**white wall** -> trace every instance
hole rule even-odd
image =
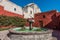
[[[31,3],[32,4],[29,4],[23,8],[24,12],[24,18],[27,18],[25,19],[30,18],[34,18],[34,14],[39,13],[41,13],[41,11],[39,7],[35,4]],[[32,15],[31,13],[32,10]],[[26,11],[27,11],[27,12],[26,13]]]
[[[34,18],[34,16],[33,9],[31,7],[27,7],[26,11],[27,9],[27,13],[25,10],[24,13],[24,18]],[[32,12],[32,13],[31,14],[31,12]]]
[[[28,10],[29,18],[34,18],[34,13],[33,12],[34,12],[32,8],[30,7],[28,7]],[[32,11],[32,14],[31,12]]]
[[[15,13],[22,15],[23,15],[22,11],[23,13],[22,9],[23,8],[7,0],[2,0],[0,3],[0,5],[4,6],[4,10],[5,10]],[[16,8],[16,11],[14,11],[14,8]]]
[[[41,13],[41,11],[39,7],[35,4],[34,7],[34,13]]]
[[[29,4],[22,9],[23,8],[13,3],[8,0],[2,0],[1,2],[0,0],[0,5],[4,7],[4,10],[6,10],[17,14],[24,15],[24,18],[34,18],[34,14],[36,13],[40,13],[42,11],[40,9],[36,4],[32,3]],[[16,11],[13,9],[16,8]],[[32,10],[32,15],[31,13]],[[26,11],[27,11],[27,12],[26,13]]]

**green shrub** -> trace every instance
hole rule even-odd
[[[10,25],[20,27],[24,27],[26,20],[22,18],[18,17],[15,16],[15,17],[6,16],[0,15],[0,26],[9,26]]]

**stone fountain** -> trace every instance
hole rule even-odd
[[[30,30],[24,30],[26,31],[22,30],[19,31],[19,29],[22,29],[20,28],[14,28],[10,29],[10,39],[13,40],[51,40],[52,38],[52,30],[44,30],[36,31],[31,29],[32,27],[30,23],[30,27],[27,27],[25,28]],[[33,26],[33,29],[41,29],[39,28],[34,28]],[[31,32],[31,30],[32,30],[32,31]]]
[[[47,30],[49,29],[45,30],[42,30],[44,29],[40,30],[42,28],[39,28],[33,27],[32,29],[32,23],[35,21],[33,20],[29,20],[29,22],[30,26],[28,27],[25,28],[27,29],[21,30],[21,27],[17,28],[14,28],[10,29],[10,39],[13,40],[51,40],[52,38],[52,30]],[[38,30],[36,29],[40,29]]]

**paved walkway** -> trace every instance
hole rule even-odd
[[[10,40],[7,35],[9,32],[8,30],[3,30],[5,31],[0,31],[0,40]]]

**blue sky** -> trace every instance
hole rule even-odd
[[[56,10],[60,11],[60,0],[9,0],[17,4],[18,5],[23,7],[24,6],[28,4],[33,2],[38,5],[38,7],[42,10],[40,11],[44,12],[52,10]]]

